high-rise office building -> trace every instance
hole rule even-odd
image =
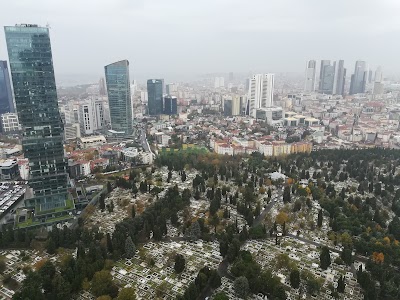
[[[169,95],[164,97],[164,114],[169,115],[176,115],[177,113],[177,97],[171,96]]]
[[[330,60],[321,60],[320,67],[319,81],[318,90],[321,91],[322,91],[323,79],[325,66],[329,66],[330,64]]]
[[[147,81],[148,103],[148,111],[149,115],[161,115],[163,112],[163,80],[161,79],[150,79]]]
[[[99,83],[99,93],[101,96],[105,96],[106,94],[106,90],[104,78],[100,78]]]
[[[338,95],[344,95],[344,91],[346,75],[346,68],[344,68],[344,60],[338,60],[340,61],[336,62],[335,72],[333,90],[333,94]]]
[[[15,112],[12,94],[10,77],[9,76],[9,72],[8,68],[7,61],[0,61],[0,115],[6,113]]]
[[[384,93],[384,89],[383,78],[382,68],[379,66],[375,72],[374,84],[373,89],[373,94],[376,95],[381,95]]]
[[[223,102],[223,112],[224,116],[232,116],[233,114],[232,115],[233,100],[231,99],[224,99]]]
[[[131,135],[133,122],[132,117],[132,110],[129,75],[129,64],[128,60],[122,60],[105,66],[105,73],[108,98],[111,122],[112,129],[118,132],[122,132],[126,135]]]
[[[13,26],[5,26],[5,33],[17,111],[19,120],[23,131],[22,147],[25,157],[29,159],[30,171],[28,184],[32,188],[33,196],[25,200],[25,205],[34,209],[34,218],[58,217],[65,213],[67,218],[66,210],[74,209],[73,200],[68,200],[68,186],[67,163],[64,156],[63,141],[63,126],[59,112],[49,32],[48,28],[35,25],[24,24]]]
[[[251,116],[256,117],[256,110],[260,108],[265,108],[274,106],[273,105],[274,81],[274,74],[257,74],[252,76],[249,83],[249,89],[248,100],[249,104],[248,107],[248,111]]]
[[[319,89],[320,94],[321,93],[328,94],[333,94],[334,82],[336,63],[335,61],[332,66],[330,62],[330,61],[325,60],[321,62],[320,78]]]
[[[305,80],[305,84],[304,91],[307,92],[311,92],[315,91],[316,70],[316,62],[315,60],[311,60],[306,62]]]
[[[365,92],[368,74],[368,67],[366,62],[364,61],[357,61],[355,65],[355,69],[354,73],[351,77],[350,91],[350,95],[351,95],[359,93],[363,93]]]

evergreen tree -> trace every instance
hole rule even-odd
[[[325,270],[329,267],[331,263],[331,259],[329,249],[329,248],[325,246],[323,247],[322,247],[320,255],[320,267],[324,270]]]
[[[323,220],[323,216],[322,209],[320,209],[318,213],[318,217],[317,224],[318,227],[322,227]]]
[[[337,286],[337,292],[342,293],[344,293],[345,289],[345,281],[342,275],[341,275],[338,281]]]
[[[131,217],[134,218],[135,218],[136,214],[135,205],[132,204],[131,211]]]
[[[177,254],[175,257],[175,261],[174,268],[175,272],[179,274],[180,273],[185,269],[185,264],[186,262],[184,256],[180,254]]]
[[[128,259],[132,258],[135,254],[136,249],[131,237],[129,235],[126,239],[125,244],[125,255]]]
[[[299,288],[300,284],[300,272],[296,269],[295,269],[291,271],[290,276],[290,283],[292,287],[292,288],[296,289]]]
[[[290,188],[289,186],[285,186],[283,194],[283,201],[284,203],[288,203],[291,202],[291,197]]]
[[[104,211],[105,207],[105,198],[104,194],[101,194],[100,196],[99,203],[99,208],[102,210],[100,211]]]
[[[109,253],[113,253],[113,246],[111,238],[110,233],[107,233],[106,237],[107,245],[107,249]]]

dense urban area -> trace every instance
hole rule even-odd
[[[393,77],[385,75],[382,67],[371,68],[367,62],[359,60],[346,70],[344,60],[307,60],[304,75],[224,73],[205,74],[192,81],[172,83],[160,78],[139,82],[130,76],[130,63],[126,59],[106,64],[99,82],[72,86],[56,85],[50,39],[50,27],[31,24],[4,27],[9,61],[0,59],[0,299],[33,300],[96,300],[173,299],[179,300],[272,299],[280,300],[309,299],[400,299],[400,83]]]

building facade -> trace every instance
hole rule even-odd
[[[310,60],[306,62],[305,80],[305,84],[304,91],[307,92],[314,92],[315,90],[316,70],[316,61],[314,60]]]
[[[147,81],[148,103],[148,114],[151,115],[161,115],[163,112],[163,80],[161,79],[150,79]]]
[[[1,115],[1,127],[3,132],[5,133],[16,132],[20,130],[21,130],[21,128],[19,122],[17,113],[5,113]]]
[[[164,99],[164,114],[169,115],[176,115],[177,113],[177,97],[171,96],[165,96]]]
[[[25,157],[29,159],[30,168],[29,185],[33,192],[33,197],[25,200],[25,205],[34,208],[34,216],[43,215],[45,219],[48,212],[54,213],[54,209],[58,209],[57,215],[74,208],[74,204],[67,203],[68,189],[67,161],[64,156],[63,141],[63,126],[59,112],[49,32],[48,28],[35,25],[24,24],[15,26],[5,26],[5,33],[15,98],[16,107],[23,132],[22,147]]]
[[[354,73],[351,77],[350,92],[351,95],[359,93],[364,93],[366,88],[366,85],[368,77],[368,67],[366,62],[364,61],[357,61],[355,65],[355,68]]]
[[[81,133],[88,135],[95,133],[95,131],[102,129],[105,125],[104,112],[103,104],[102,100],[89,99],[80,104],[79,109],[79,119],[81,127]]]
[[[129,73],[129,64],[128,60],[122,60],[105,66],[105,74],[108,98],[112,130],[125,133],[125,135],[131,135],[133,122],[132,113]]]
[[[320,82],[319,87],[320,87],[319,91],[320,93],[329,94],[333,94],[334,83],[335,71],[336,63],[334,62],[332,66],[329,60],[323,60],[321,64],[320,77]]]
[[[6,113],[11,113],[15,112],[14,104],[13,99],[12,93],[11,84],[7,62],[8,61],[0,61],[0,115]]]
[[[256,113],[257,109],[264,108],[273,107],[274,79],[274,74],[255,74],[250,80],[249,90],[248,95],[248,112],[252,117],[256,117]]]
[[[344,95],[345,88],[346,72],[346,68],[344,68],[344,60],[339,60],[336,64],[333,89],[333,94],[338,95]]]

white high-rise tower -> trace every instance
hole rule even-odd
[[[306,62],[305,80],[305,84],[304,91],[307,92],[313,92],[315,91],[316,71],[316,62],[315,60],[311,60]]]
[[[274,74],[257,74],[252,76],[249,83],[249,92],[248,96],[249,106],[249,115],[256,117],[256,110],[260,108],[265,108],[274,106],[273,105],[274,81]]]

